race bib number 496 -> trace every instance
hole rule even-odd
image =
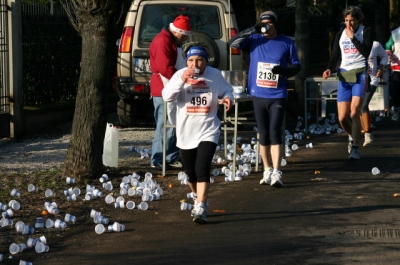
[[[271,70],[272,70],[273,67],[277,65],[278,64],[259,62],[258,65],[256,82],[257,86],[262,87],[273,88],[277,88],[278,86],[279,75],[277,74],[273,74]]]

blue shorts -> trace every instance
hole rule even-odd
[[[368,74],[366,73],[359,73],[361,74],[357,74],[357,80],[355,83],[351,83],[340,81],[339,82],[338,87],[337,98],[337,102],[351,102],[351,100],[353,96],[357,96],[361,98],[364,98],[368,85]],[[341,71],[343,70],[342,68]]]

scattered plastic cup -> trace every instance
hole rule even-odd
[[[38,191],[38,187],[37,187],[33,184],[29,184],[28,187],[28,192],[37,192]]]
[[[67,196],[67,201],[76,201],[77,200],[77,196],[74,194]]]
[[[125,208],[125,202],[123,201],[118,201],[114,203],[115,208],[117,209],[121,208]]]
[[[90,217],[93,218],[97,215],[101,215],[101,212],[96,210],[92,209],[90,213]]]
[[[297,144],[293,144],[291,147],[292,150],[294,151],[299,149],[299,148]]]
[[[214,176],[218,176],[222,173],[217,169],[213,169],[212,173],[213,175]]]
[[[45,197],[50,197],[55,196],[55,193],[50,189],[46,189],[45,193]]]
[[[35,246],[35,251],[38,253],[48,252],[49,250],[49,246],[44,243],[40,242],[37,242]]]
[[[68,184],[72,184],[75,183],[75,178],[71,177],[67,177],[66,179],[66,183]]]
[[[70,222],[75,223],[76,219],[76,216],[72,215],[68,213],[66,213],[64,219],[65,222]]]
[[[52,228],[56,225],[55,224],[54,220],[50,219],[47,219],[45,224],[46,228]]]
[[[67,227],[67,226],[66,222],[63,221],[59,219],[56,219],[54,223],[54,226],[55,228],[59,228],[63,229]]]
[[[22,249],[20,245],[15,243],[12,243],[9,247],[9,252],[13,255],[18,253],[22,251]]]
[[[34,247],[39,240],[40,239],[34,238],[28,238],[27,241],[27,247],[30,248]]]
[[[107,181],[108,181],[108,175],[107,174],[103,174],[99,179],[100,182],[103,183]]]
[[[15,188],[13,189],[12,190],[10,194],[12,196],[20,196],[20,192],[16,189]]]
[[[44,228],[44,222],[43,217],[37,217],[36,220],[35,225],[35,229]]]
[[[35,230],[34,228],[28,225],[24,225],[21,232],[22,232],[23,235],[29,234],[33,234]]]
[[[16,210],[20,210],[20,206],[21,207],[19,202],[15,200],[13,200],[10,204],[11,209]]]
[[[127,201],[126,204],[126,208],[130,210],[134,209],[135,208],[135,204],[134,201]]]
[[[125,230],[125,226],[124,225],[117,222],[114,222],[113,225],[112,231],[115,232],[121,232]]]
[[[133,188],[129,188],[127,191],[128,196],[134,196],[136,194],[136,190]]]
[[[20,260],[19,265],[33,265],[33,263],[28,261]],[[0,260],[1,262],[1,258]]]
[[[148,209],[148,204],[146,202],[142,202],[136,207],[139,209],[145,211]]]
[[[97,224],[107,224],[109,223],[109,219],[101,215],[95,215],[94,218],[94,222]]]
[[[115,198],[111,195],[110,194],[105,197],[105,202],[108,204],[114,203],[115,202]]]
[[[15,228],[17,232],[21,233],[24,225],[25,225],[23,221],[19,221],[15,224]]]
[[[106,229],[105,228],[103,224],[97,224],[95,227],[95,231],[97,234],[101,234],[104,233]]]
[[[13,220],[8,218],[3,218],[5,217],[1,218],[0,223],[0,225],[1,227],[10,226],[13,224]]]
[[[112,182],[111,181],[107,181],[109,182],[103,183],[103,188],[109,191],[111,191],[113,188]]]
[[[313,144],[312,143],[308,143],[307,145],[306,143],[306,148],[308,148],[312,149],[313,148]]]
[[[287,165],[287,163],[286,159],[282,158],[281,163],[281,165],[282,167]]]
[[[193,207],[193,205],[189,203],[183,202],[181,202],[181,207],[180,205],[181,210],[191,210]]]
[[[376,175],[380,174],[380,170],[376,167],[373,167],[372,170],[372,174],[375,175]]]
[[[2,217],[7,218],[13,217],[14,214],[11,208],[7,209],[6,211],[2,212]]]

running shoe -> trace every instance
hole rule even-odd
[[[191,211],[191,215],[193,218],[193,222],[200,224],[205,224],[207,223],[207,219],[206,210],[205,208],[198,205],[195,205],[194,209]]]
[[[277,172],[272,174],[271,177],[271,186],[278,188],[279,188],[283,187],[282,174],[282,172],[280,171]]]
[[[353,139],[352,141],[351,136],[349,136],[348,147],[348,153],[350,154],[351,151],[353,146]]]
[[[360,158],[359,149],[360,148],[356,147],[353,146],[350,153],[349,158],[351,160],[359,160]]]
[[[268,170],[263,172],[263,178],[260,180],[260,184],[263,185],[270,185],[271,183],[271,177],[273,172],[272,170]]]
[[[373,140],[373,136],[372,133],[370,133],[366,132],[364,135],[364,141],[363,146],[366,146],[372,144]]]
[[[183,166],[181,162],[179,161],[175,161],[171,163],[168,163],[169,166],[173,168],[183,168]]]

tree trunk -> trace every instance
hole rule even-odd
[[[308,0],[296,0],[296,17],[295,21],[296,27],[295,35],[296,45],[301,65],[301,70],[296,77],[295,84],[297,97],[296,108],[298,112],[296,116],[303,116],[304,110],[304,83],[309,66],[308,62],[310,45],[309,40],[310,35],[309,14],[308,12],[309,2]]]
[[[103,144],[105,133],[107,118],[107,105],[106,96],[110,89],[112,71],[110,66],[111,58],[111,45],[115,42],[111,38],[111,18],[108,10],[97,12],[92,12],[80,9],[80,12],[76,12],[79,31],[82,37],[82,49],[81,70],[76,100],[76,104],[72,127],[72,134],[65,163],[64,173],[69,176],[96,177],[100,176],[104,170],[102,162]]]

